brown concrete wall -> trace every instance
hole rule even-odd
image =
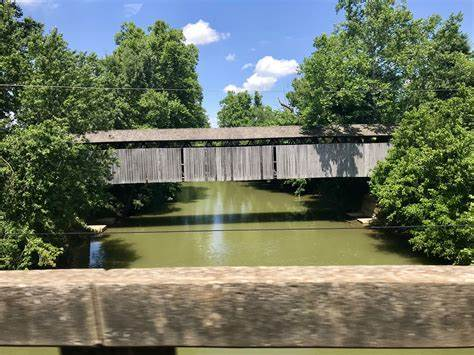
[[[174,268],[115,270],[67,270],[0,272],[0,345],[117,346],[198,346],[239,347],[474,347],[474,267],[432,266],[357,266],[347,267]]]

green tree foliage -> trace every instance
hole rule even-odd
[[[81,225],[86,215],[106,199],[104,192],[112,161],[107,151],[98,151],[94,147],[78,143],[72,134],[112,127],[111,96],[106,93],[82,88],[101,86],[100,61],[94,56],[71,51],[56,29],[44,35],[42,25],[29,18],[23,18],[21,9],[12,1],[0,1],[0,31],[2,39],[0,46],[0,79],[2,84],[28,84],[24,86],[1,88],[0,103],[0,117],[2,133],[0,139],[0,269],[44,267],[54,266],[67,243],[62,237],[43,234],[66,232]]]
[[[64,241],[61,236],[41,235],[43,233],[59,233],[66,232],[81,225],[91,211],[106,202],[105,188],[110,175],[111,159],[108,152],[83,144],[78,144],[75,137],[53,121],[46,121],[27,128],[16,127],[7,137],[0,142],[0,154],[3,163],[0,169],[0,211],[3,211],[1,221],[3,233],[0,240],[0,259],[6,264],[0,264],[0,268],[20,268],[36,266],[54,266],[55,260],[60,253]]]
[[[255,92],[253,96],[246,91],[237,93],[228,92],[226,97],[220,103],[221,108],[217,115],[219,127],[234,127],[257,126],[267,126],[290,125],[297,124],[297,119],[295,115],[287,110],[283,111],[275,110],[269,106],[263,104],[260,92]]]
[[[0,1],[0,84],[26,84],[1,89],[0,100],[0,191],[2,198],[0,202],[0,268],[29,268],[54,266],[68,244],[64,238],[43,233],[60,233],[77,229],[83,222],[85,217],[108,199],[106,184],[112,162],[107,151],[99,151],[91,146],[77,143],[71,134],[115,128],[157,127],[198,127],[207,125],[207,119],[201,106],[202,94],[195,69],[198,58],[197,47],[185,45],[181,31],[172,29],[162,22],[157,22],[146,33],[132,24],[125,24],[117,37],[117,48],[111,56],[101,59],[96,56],[70,50],[60,33],[55,29],[45,35],[43,25],[29,18],[23,18],[21,10],[13,1]],[[148,187],[139,186],[117,193],[136,208],[155,200],[152,196],[163,199],[176,191],[176,185]],[[128,209],[119,198],[112,210]],[[141,90],[152,87],[179,89],[169,91]]]
[[[63,248],[44,240],[33,232],[27,226],[23,226],[7,220],[2,216],[0,216],[0,270],[28,269],[34,267],[51,267],[56,265],[56,260],[63,252]]]
[[[105,58],[104,63],[105,70],[104,79],[107,86],[125,88],[142,88],[146,90],[115,90],[114,99],[116,119],[114,123],[114,128],[162,128],[201,127],[209,125],[202,104],[202,90],[199,84],[196,69],[198,61],[198,49],[193,45],[184,45],[184,36],[180,30],[173,29],[162,21],[158,21],[145,32],[132,23],[125,23],[116,37],[117,46],[113,54]],[[159,88],[168,89],[160,92]]]
[[[26,126],[40,123],[46,120],[53,120],[70,132],[79,133],[113,128],[113,123],[111,105],[112,93],[106,90],[101,90],[101,76],[98,58],[94,55],[88,55],[84,53],[77,53],[70,50],[61,35],[55,28],[51,33],[47,34],[30,50],[31,66],[24,80],[33,86],[23,88],[19,93],[19,109],[15,113],[15,119],[18,124]]]
[[[0,47],[0,81],[5,84],[28,84],[27,87],[2,88],[0,100],[2,127],[11,126],[11,122],[24,127],[48,120],[53,120],[71,132],[78,133],[95,130],[112,128],[113,123],[111,105],[111,93],[103,90],[89,88],[102,86],[99,61],[96,56],[75,52],[69,49],[61,34],[55,28],[48,34],[43,34],[43,26],[29,18],[22,18],[21,10],[12,2],[1,2],[0,7],[0,32],[2,40]]]
[[[115,118],[113,125],[115,129],[136,128],[169,128],[208,127],[208,121],[202,106],[202,92],[196,71],[198,60],[198,49],[193,45],[186,45],[181,30],[173,29],[162,21],[158,21],[146,32],[132,23],[125,23],[115,37],[117,46],[114,52],[103,60],[104,73],[103,78],[106,86],[120,88],[113,92],[113,114]],[[156,184],[151,186],[139,185],[131,187],[115,187],[111,190],[115,198],[115,211],[124,214],[146,208],[155,203],[157,195],[164,199],[172,197],[177,189],[176,184]]]
[[[324,34],[316,38],[314,42],[315,51],[310,57],[305,59],[300,68],[300,75],[293,83],[294,91],[287,94],[291,103],[298,111],[307,127],[323,124],[338,123],[384,123],[391,124],[398,123],[403,114],[411,108],[438,98],[449,98],[472,76],[467,72],[469,48],[467,36],[460,32],[461,15],[454,15],[444,22],[439,16],[432,16],[426,19],[415,19],[404,2],[400,3],[394,0],[339,0],[337,10],[344,10],[346,19],[329,35]]]
[[[474,121],[474,99],[471,91],[470,95],[427,103],[405,115],[393,138],[393,146],[386,160],[378,164],[372,175],[371,184],[372,191],[377,198],[380,209],[377,216],[380,223],[391,225],[425,225],[426,229],[416,229],[409,232],[412,237],[410,241],[414,249],[430,256],[442,258],[454,263],[471,263],[474,259],[474,132],[467,126]],[[436,225],[471,225],[464,228],[437,228]]]
[[[32,42],[40,38],[43,29],[42,25],[29,18],[22,19],[22,12],[20,8],[14,4],[8,3],[3,0],[0,4],[0,83],[5,84],[22,82],[25,73],[28,69],[28,48]],[[11,113],[17,111],[19,104],[18,89],[14,88],[0,88],[0,129],[4,129],[11,119]]]
[[[317,37],[314,42],[315,52],[301,64],[300,75],[293,83],[294,91],[288,94],[291,104],[296,107],[306,127],[322,124],[379,123],[400,124],[393,141],[394,145],[386,161],[378,165],[372,176],[371,188],[379,203],[378,223],[392,225],[425,225],[426,229],[409,231],[413,248],[428,255],[459,263],[471,262],[473,253],[473,228],[436,228],[432,225],[467,224],[473,222],[472,197],[473,176],[472,113],[472,89],[474,82],[474,70],[467,36],[460,31],[461,15],[453,15],[444,21],[438,16],[415,20],[405,3],[392,0],[339,0],[337,9],[345,12],[345,19],[332,34]]]

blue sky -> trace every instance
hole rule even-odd
[[[297,64],[312,52],[312,45],[314,37],[324,32],[331,32],[335,24],[341,20],[341,16],[335,13],[336,0],[111,0],[16,0],[22,5],[24,13],[44,23],[48,30],[52,27],[57,27],[73,49],[97,53],[103,55],[111,53],[114,49],[114,35],[124,21],[133,21],[144,29],[160,18],[176,28],[183,28],[189,42],[195,43],[200,51],[200,61],[198,67],[199,79],[204,91],[204,106],[214,126],[219,102],[225,95],[224,88],[238,90],[242,88],[264,90],[264,101],[274,107],[278,107],[278,98],[283,100],[295,75]],[[417,17],[425,17],[436,12],[445,18],[452,12],[464,12],[463,30],[469,34],[472,43],[474,24],[474,0],[408,0],[408,5]]]

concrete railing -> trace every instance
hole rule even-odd
[[[356,266],[352,267],[269,267],[167,268],[155,269],[18,271],[0,272],[0,345],[37,346],[66,346],[141,347],[145,346],[244,347],[474,347],[474,267],[432,266]]]

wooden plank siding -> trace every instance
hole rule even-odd
[[[389,143],[372,143],[368,144],[356,143],[335,143],[333,144],[293,145],[286,145],[276,146],[276,155],[277,179],[310,178],[353,177],[367,177],[378,161],[384,159],[387,153],[389,147]]]
[[[182,181],[181,164],[181,149],[177,148],[145,148],[141,149],[120,149],[116,150],[119,164],[113,167],[113,175],[112,184],[148,183],[163,182],[178,182]]]
[[[112,184],[123,184],[188,181],[192,182],[203,181],[244,181],[278,179],[310,178],[351,177],[366,177],[378,161],[384,159],[389,147],[389,143],[335,143],[331,144],[315,144],[219,147],[179,148],[151,148],[117,149],[118,165],[114,167]]]
[[[247,147],[216,147],[194,148],[183,148],[184,164],[184,181],[239,181],[264,180],[273,178],[272,153],[272,146],[249,146]]]

